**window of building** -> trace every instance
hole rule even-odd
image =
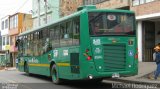
[[[132,1],[133,5],[134,6],[139,5],[139,0],[134,0]]]
[[[13,29],[15,26],[15,21],[16,23],[15,19],[15,15],[13,18]]]
[[[10,25],[10,30],[12,27],[12,18],[10,18],[10,23],[9,21]]]
[[[140,4],[144,4],[145,2],[145,0],[140,0]]]
[[[8,27],[8,19],[6,19],[5,22],[5,29],[9,28]]]
[[[15,27],[19,26],[18,25],[18,15],[16,15],[15,18]]]
[[[0,46],[2,46],[2,37],[0,35]]]
[[[145,0],[146,2],[146,3],[154,1],[155,0]]]
[[[14,43],[14,36],[12,36],[10,37],[11,41],[10,39],[10,44],[13,45]]]
[[[105,1],[109,1],[107,0],[83,0],[84,5],[92,5],[104,2]]]
[[[12,30],[13,26],[13,17],[11,17],[10,20],[10,27]]]
[[[132,2],[133,6],[134,6],[147,3],[154,1],[156,0],[132,0]]]
[[[3,46],[5,45],[5,37],[2,38]]]
[[[9,45],[9,36],[7,36],[7,44],[5,45]]]
[[[14,15],[16,16],[12,16],[10,19],[10,28],[13,29],[11,28],[16,28],[18,25],[18,15]]]
[[[4,30],[4,22],[3,20],[1,24],[2,28],[1,26],[2,30]]]

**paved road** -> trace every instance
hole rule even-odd
[[[43,76],[35,75],[29,76],[22,72],[14,71],[1,71],[0,74],[0,89],[107,89],[112,87],[112,84],[110,83],[103,82],[100,84],[92,84],[88,82],[80,81],[67,81],[62,85],[57,85],[53,84],[50,78]],[[11,87],[12,88],[7,88],[7,87]]]

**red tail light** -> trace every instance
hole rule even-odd
[[[86,49],[84,55],[85,57],[86,55],[86,60],[90,61],[92,58],[89,54],[89,49]]]
[[[86,49],[86,53],[90,52],[89,51],[89,49]]]
[[[136,48],[137,52],[135,55],[135,59],[138,59],[138,48]]]
[[[135,57],[135,59],[138,59],[138,54],[136,52]]]
[[[89,55],[87,58],[88,61],[92,59],[91,55],[90,57]]]

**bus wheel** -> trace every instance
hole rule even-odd
[[[52,81],[54,84],[60,84],[61,82],[61,81],[58,76],[58,72],[57,71],[55,63],[52,67],[51,71]]]

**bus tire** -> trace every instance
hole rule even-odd
[[[57,65],[53,64],[51,71],[52,82],[55,84],[60,84],[61,83],[61,79],[59,78],[58,73],[56,67],[56,66]]]

